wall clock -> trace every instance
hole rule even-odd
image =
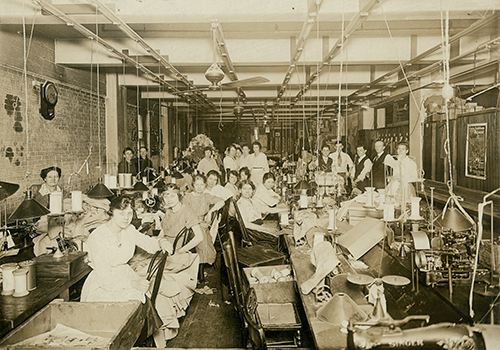
[[[41,85],[40,94],[41,92],[41,100],[40,113],[44,119],[48,120],[52,120],[55,116],[55,107],[57,103],[58,99],[58,92],[56,87],[54,83],[48,81]]]

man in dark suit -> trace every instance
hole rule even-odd
[[[379,139],[375,141],[374,146],[376,153],[375,157],[373,159],[373,163],[371,173],[372,173],[373,187],[377,189],[385,189],[387,183],[388,171],[391,169],[389,165],[393,160],[392,156],[385,151],[385,146],[382,140]]]

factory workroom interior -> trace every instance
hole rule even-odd
[[[120,0],[0,0],[0,92],[3,103],[0,114],[0,349],[334,349],[338,350],[409,349],[500,350],[500,4],[498,0]]]

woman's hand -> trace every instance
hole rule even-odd
[[[148,291],[149,287],[150,284],[148,280],[144,278],[141,278],[137,279],[131,280],[131,287],[143,293],[145,293]]]
[[[172,254],[173,248],[172,244],[166,239],[164,237],[163,239],[159,239],[159,242],[161,249],[169,254]]]

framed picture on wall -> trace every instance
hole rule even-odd
[[[476,123],[474,124],[468,124],[467,128],[466,151],[465,175],[468,177],[486,180],[487,134],[487,123]]]

